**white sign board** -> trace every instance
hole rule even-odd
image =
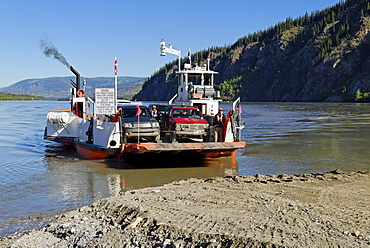
[[[106,114],[111,115],[109,114],[114,114],[118,111],[116,111],[115,94],[115,89],[113,88],[96,88],[95,91],[95,105],[94,103],[95,109],[95,114]]]

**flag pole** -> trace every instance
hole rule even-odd
[[[191,52],[189,47],[188,50],[188,61],[190,65],[192,64],[191,61]]]
[[[83,84],[83,90],[86,91],[86,77],[84,77]]]
[[[140,115],[142,111],[140,108],[139,104],[137,107],[136,115],[138,116],[138,145],[140,142]]]
[[[114,62],[114,67],[115,83],[115,100],[114,98],[116,109],[117,107],[117,98],[118,84],[118,80],[117,76],[118,72],[118,64],[117,57],[115,57]]]

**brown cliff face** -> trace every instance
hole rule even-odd
[[[259,34],[242,38],[232,46],[222,49],[216,48],[201,52],[196,56],[204,59],[210,54],[212,58],[212,67],[220,73],[216,78],[216,84],[221,84],[221,89],[226,85],[232,85],[233,91],[223,92],[224,99],[230,99],[240,96],[243,101],[354,101],[356,91],[370,92],[370,16],[370,0],[348,0],[325,10],[293,20],[288,18],[286,22],[278,24],[274,27]],[[176,63],[172,63],[168,70],[162,69],[145,84],[142,90],[136,97],[143,100],[169,100],[176,92],[176,78],[174,74]]]
[[[141,90],[138,94],[134,96],[134,99],[145,100],[152,100],[163,101],[171,99],[177,92],[177,88],[176,87],[177,83],[177,79],[175,73],[172,68],[168,73],[166,70],[162,70],[157,74],[153,76],[147,81],[146,80]]]

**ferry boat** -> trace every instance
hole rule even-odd
[[[208,64],[201,67],[197,65],[193,66],[189,63],[185,63],[184,69],[177,72],[178,78],[178,93],[168,102],[168,111],[154,122],[148,114],[147,107],[139,102],[117,100],[117,63],[115,59],[115,88],[95,88],[95,101],[86,96],[80,82],[80,75],[71,65],[70,69],[76,78],[76,82],[70,82],[74,86],[71,90],[70,109],[64,110],[49,111],[46,117],[47,122],[43,139],[59,142],[73,144],[80,156],[86,159],[105,159],[109,158],[122,159],[132,157],[149,157],[189,155],[196,155],[202,157],[211,157],[228,156],[235,153],[237,149],[245,147],[247,143],[240,141],[242,125],[241,117],[240,98],[235,101],[225,120],[223,131],[223,140],[215,143],[212,121],[219,108],[220,100],[216,99],[218,93],[214,87],[214,75],[218,73],[211,70]],[[193,123],[190,116],[182,119],[188,121],[166,129],[164,125],[178,108],[173,106],[182,106],[187,110],[199,111],[198,120]],[[174,50],[171,45],[167,48],[163,39],[160,44],[161,55],[168,53],[179,55],[179,69],[181,63],[179,50]],[[136,113],[132,114],[135,107]],[[133,118],[138,118],[130,123]],[[198,139],[193,135],[198,134]]]

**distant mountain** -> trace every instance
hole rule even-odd
[[[347,0],[321,11],[306,13],[295,19],[290,18],[265,30],[250,34],[237,40],[234,44],[223,47],[213,47],[192,55],[192,61],[202,65],[207,63],[207,57],[211,57],[211,68],[219,72],[215,79],[215,83],[219,86],[223,99],[232,99],[240,96],[243,101],[370,101],[370,0]],[[167,64],[145,82],[141,91],[134,97],[143,100],[169,100],[176,92],[176,78],[175,73],[178,69],[177,60]],[[182,59],[182,64],[186,61]]]
[[[70,97],[70,88],[73,88],[69,81],[71,80],[75,81],[75,76],[71,76],[69,77],[56,77],[36,79],[29,79],[23,80],[6,87],[0,88],[0,92],[18,94],[26,94],[40,96],[51,99],[62,99]],[[133,95],[139,92],[144,81],[144,78],[140,77],[118,77],[118,96],[128,99],[131,99]],[[94,88],[114,88],[114,77],[96,77],[94,78],[86,78],[86,95],[94,97]],[[82,85],[83,78],[81,78],[81,83]]]

